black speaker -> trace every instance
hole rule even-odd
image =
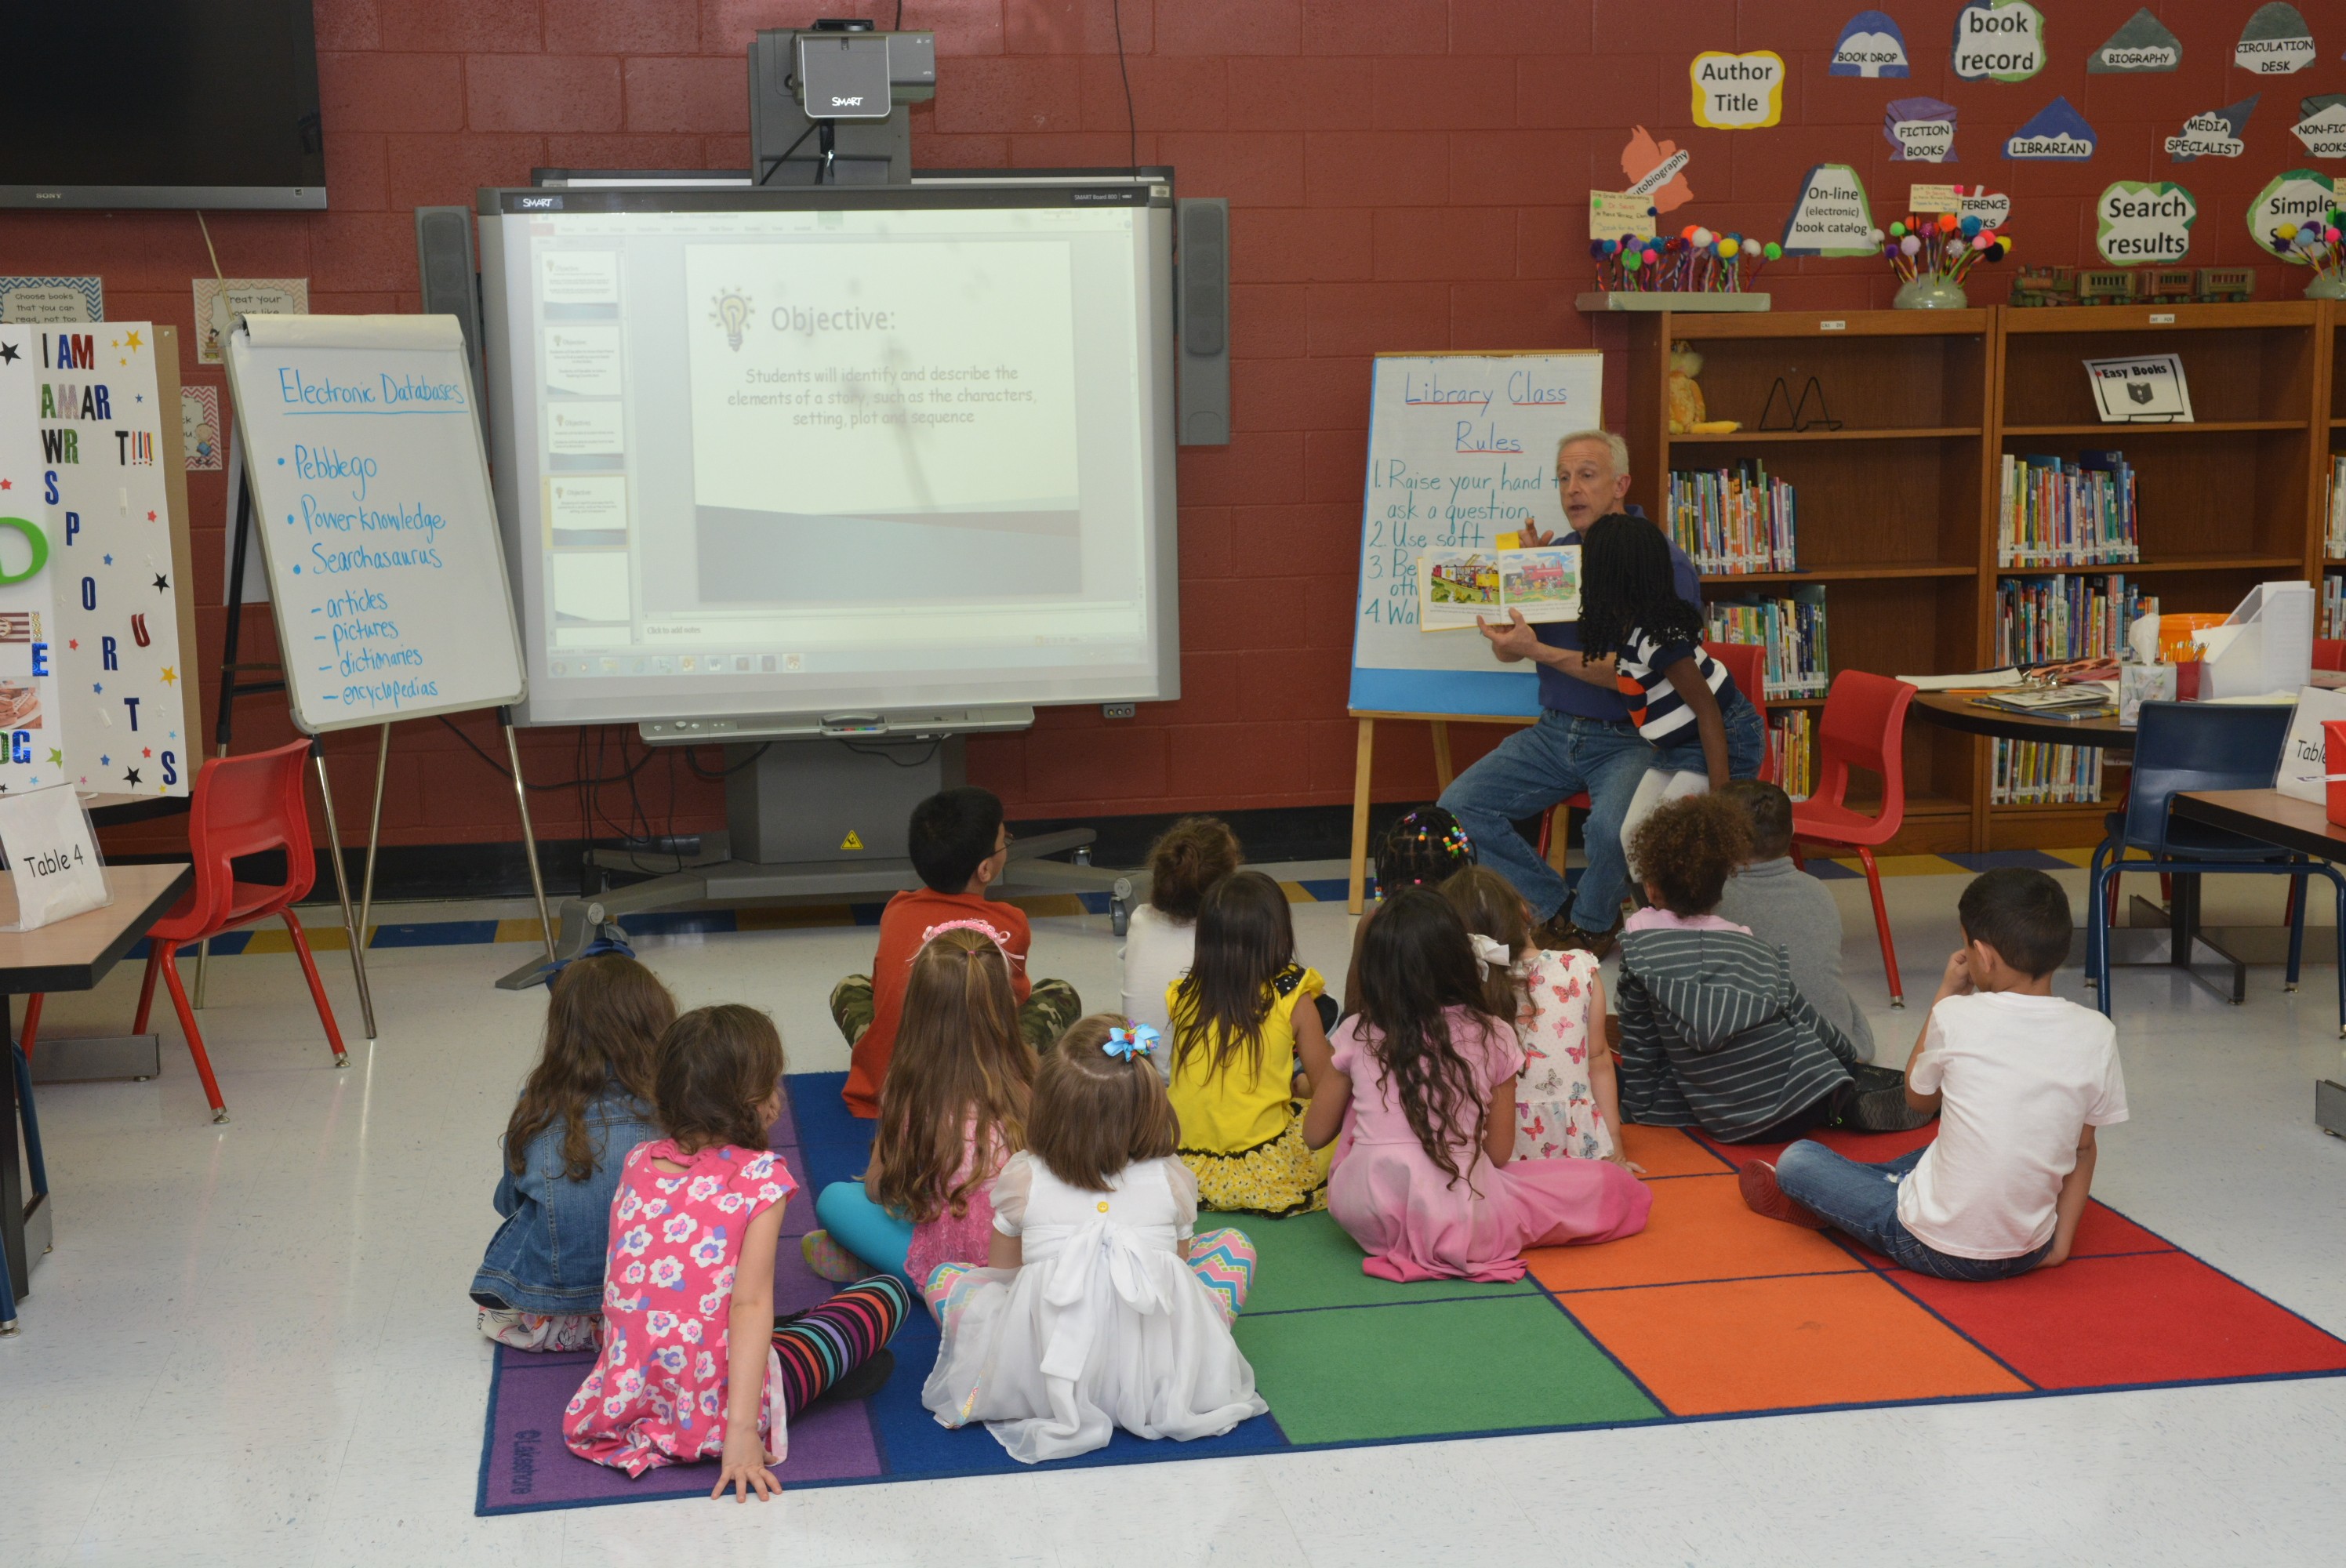
[[[460,322],[473,379],[476,412],[480,412],[484,386],[481,318],[473,211],[461,206],[415,208],[414,217],[423,311],[427,314],[452,313]]]
[[[1227,444],[1230,442],[1231,412],[1229,354],[1229,207],[1226,198],[1184,198],[1177,199],[1177,328],[1179,343],[1178,390],[1178,443],[1187,445]]]

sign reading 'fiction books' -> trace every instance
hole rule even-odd
[[[2172,182],[2119,181],[2107,186],[2096,201],[2097,245],[2104,259],[2116,265],[2172,263],[2181,260],[2189,249],[2190,229],[2197,218],[2196,200],[2188,190]]]
[[[2046,63],[2045,18],[2029,0],[1973,0],[1956,15],[1952,62],[1955,75],[1965,80],[2025,81],[2039,73]]]
[[[1916,97],[1890,100],[1885,109],[1884,136],[1893,148],[1892,161],[1956,162],[1954,145],[1958,112],[1953,106],[1930,97]]]

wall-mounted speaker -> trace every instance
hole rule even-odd
[[[1229,372],[1229,203],[1221,198],[1177,199],[1177,329],[1179,346],[1178,384],[1178,443],[1188,445],[1228,444],[1230,441],[1231,408]]]
[[[459,321],[473,376],[476,412],[482,412],[484,391],[482,330],[473,210],[461,206],[415,208],[414,217],[423,311],[427,314],[451,313]]]

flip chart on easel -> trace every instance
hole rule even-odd
[[[1535,716],[1538,697],[1532,665],[1499,666],[1476,629],[1423,632],[1418,623],[1418,558],[1431,546],[1490,550],[1499,535],[1529,525],[1551,531],[1564,526],[1554,473],[1556,444],[1564,434],[1601,424],[1601,352],[1584,351],[1483,354],[1394,354],[1375,358],[1349,708],[1353,711],[1498,718]]]
[[[517,702],[525,689],[519,639],[461,328],[454,316],[246,317],[229,341],[227,360],[256,529],[262,545],[294,720],[307,734],[505,706]]]

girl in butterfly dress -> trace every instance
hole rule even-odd
[[[1229,1329],[1250,1281],[1255,1251],[1234,1229],[1197,1233],[1198,1179],[1175,1154],[1176,1120],[1151,1057],[1160,1047],[1156,1030],[1098,1013],[1077,1021],[1039,1066],[1025,1151],[1012,1156],[992,1188],[994,1237],[988,1268],[944,1265],[929,1280],[926,1292],[943,1327],[943,1343],[922,1402],[947,1428],[981,1420],[1013,1458],[1029,1464],[1100,1449],[1118,1427],[1146,1439],[1215,1437],[1268,1409]]]
[[[1516,1081],[1515,1158],[1518,1159],[1606,1158],[1638,1172],[1620,1143],[1617,1088],[1611,1050],[1605,1040],[1606,1000],[1597,959],[1585,950],[1544,950],[1531,942],[1531,910],[1510,882],[1489,867],[1471,867],[1450,877],[1440,888],[1466,927],[1484,982],[1485,1009],[1494,1018],[1512,1018],[1525,1061]]]
[[[780,1490],[768,1468],[787,1456],[787,1420],[826,1393],[852,1398],[876,1389],[892,1365],[883,1349],[908,1311],[910,1293],[893,1274],[862,1280],[808,1313],[778,1322],[772,1313],[776,1246],[793,1183],[783,1160],[767,1147],[768,1129],[780,1114],[781,1042],[770,1018],[750,1007],[730,1005],[699,1009],[676,1020],[662,1035],[653,1099],[666,1137],[637,1145],[627,1157],[610,1214],[602,1351],[564,1414],[564,1438],[573,1453],[638,1477],[654,1467],[719,1457],[722,1465],[712,1498],[732,1486],[740,1501]]]

